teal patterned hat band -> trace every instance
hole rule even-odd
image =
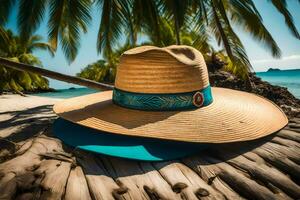
[[[204,89],[197,91],[183,93],[167,94],[159,94],[139,93],[135,93],[121,90],[114,87],[113,94],[113,102],[117,105],[127,108],[140,110],[155,111],[166,111],[187,110],[194,109],[202,107],[207,106],[213,102],[213,100],[210,86],[204,87]]]

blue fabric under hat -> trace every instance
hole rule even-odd
[[[74,147],[85,150],[97,153],[102,154],[124,158],[131,159],[149,161],[157,161],[170,160],[179,158],[194,154],[207,147],[207,144],[198,144],[194,143],[180,142],[156,139],[137,137],[128,136],[102,132],[76,124],[60,118],[59,118],[54,122],[53,131],[55,135],[67,144]]]

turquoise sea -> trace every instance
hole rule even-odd
[[[295,69],[297,70],[285,70],[279,71],[261,72],[255,73],[264,80],[269,82],[272,84],[287,87],[290,92],[295,96],[300,99],[300,69]],[[40,96],[58,98],[67,98],[79,96],[93,93],[97,92],[97,90],[86,88],[76,88],[72,89],[60,89],[55,92],[43,93],[35,94],[36,96]]]
[[[99,91],[93,89],[87,88],[73,88],[71,89],[57,89],[56,92],[50,92],[34,94],[34,96],[50,97],[53,98],[64,98],[64,99],[73,97],[85,95],[95,93]]]
[[[285,87],[295,96],[300,99],[300,69],[296,69],[292,70],[283,70],[279,71],[259,72],[255,74],[263,80],[264,80],[269,82],[274,85],[277,85]]]

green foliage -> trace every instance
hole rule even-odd
[[[138,34],[146,34],[150,39],[149,43],[153,43],[163,47],[169,44],[190,44],[205,52],[211,52],[210,39],[213,38],[217,40],[219,46],[225,49],[226,55],[232,64],[228,69],[242,76],[246,77],[248,71],[252,69],[243,45],[238,36],[232,28],[233,24],[242,27],[244,31],[252,36],[255,40],[261,44],[275,57],[280,57],[281,51],[272,36],[263,24],[263,20],[254,3],[253,0],[46,0],[2,0],[0,8],[0,26],[7,22],[8,16],[14,5],[18,5],[18,21],[19,31],[23,37],[22,42],[26,41],[29,37],[39,26],[42,20],[48,19],[48,38],[53,50],[56,50],[59,42],[67,59],[70,63],[76,58],[80,45],[80,37],[82,33],[86,33],[91,20],[91,12],[95,7],[101,18],[97,40],[97,48],[99,53],[103,52],[106,57],[110,57],[117,48],[122,36],[126,35],[131,46],[137,45],[137,40]],[[293,19],[288,9],[286,0],[266,0],[270,5],[275,7],[280,14],[284,17],[286,25],[294,37],[300,38],[299,33],[295,26]],[[46,10],[49,10],[49,16],[45,18]],[[4,38],[0,31],[0,40]]]
[[[287,5],[286,0],[271,0],[271,2],[276,9],[282,14],[285,19],[286,24],[291,32],[296,38],[300,39],[300,37],[299,32],[298,32],[296,27],[293,21],[293,19],[290,13],[287,8]]]
[[[18,23],[18,27],[20,34],[24,39],[25,42],[34,32],[38,27],[40,23],[44,16],[44,14],[46,7],[46,1],[42,0],[30,0],[32,1],[24,0],[19,0],[19,7],[18,20],[17,18]]]
[[[104,60],[99,60],[94,63],[88,65],[88,66],[81,70],[81,72],[76,74],[76,76],[96,81],[101,82],[113,83],[115,79],[116,73],[116,68],[119,62],[119,59],[122,53],[127,50],[131,48],[133,46],[131,46],[128,41],[125,45],[121,46],[116,50],[107,54],[104,54]]]
[[[100,82],[106,82],[111,83],[114,81],[116,70],[114,69],[116,69],[114,65],[110,65],[104,60],[98,60],[97,62],[90,64],[79,73],[78,72],[77,76],[88,79]]]
[[[119,58],[123,52],[133,47],[128,40],[123,46],[120,46],[112,52],[104,54],[104,59],[88,65],[88,66],[81,70],[76,76],[100,82],[104,82],[113,83],[115,78],[116,72],[116,68],[119,62]],[[163,19],[160,20],[158,31],[159,30],[161,33],[158,39],[157,34],[153,33],[151,29],[144,29],[145,33],[149,36],[149,39],[150,40],[140,45],[153,45],[162,47],[171,45],[175,43],[176,41],[175,37],[175,33],[170,24],[170,23]],[[196,32],[188,32],[185,27],[181,33],[182,44],[186,45],[193,46],[205,54],[209,54],[212,53],[213,49],[207,42],[209,38],[203,37],[198,37]]]
[[[119,39],[122,34],[122,26],[124,25],[123,14],[121,11],[120,7],[121,3],[122,0],[101,0],[103,1],[99,1],[102,12],[101,21],[98,33],[98,37],[97,46],[100,53],[102,49],[105,49],[106,53],[111,53],[112,51],[112,44],[113,44],[117,43]]]
[[[37,35],[30,36],[26,42],[21,41],[20,37],[16,36],[9,30],[5,31],[2,27],[3,32],[7,38],[0,43],[0,56],[11,60],[16,62],[20,62],[37,66],[41,66],[41,61],[37,57],[32,54],[32,51],[38,49],[47,50],[53,54],[54,52],[49,44],[40,42],[42,38]],[[45,90],[49,89],[48,80],[43,77],[39,75],[23,71],[14,70],[0,65],[0,91],[12,91],[10,90],[19,91],[28,91]]]
[[[78,50],[80,46],[80,36],[81,32],[87,33],[87,28],[91,20],[90,9],[92,4],[91,0],[51,0],[49,2],[50,14],[48,24],[48,28],[49,30],[48,35],[50,43],[53,49],[57,50],[58,41],[59,39],[62,46],[62,49],[68,61],[70,62],[74,61],[75,58],[78,53]]]

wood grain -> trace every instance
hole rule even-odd
[[[167,199],[171,200],[182,199],[300,199],[300,131],[298,119],[292,119],[292,124],[272,136],[249,142],[219,145],[218,148],[209,148],[195,155],[178,160],[163,162],[140,162],[98,155],[65,146],[60,141],[52,136],[51,129],[47,129],[40,135],[18,142],[1,142],[1,152],[7,151],[0,155],[0,199],[99,199],[103,200],[110,199],[146,200],[159,199]]]

